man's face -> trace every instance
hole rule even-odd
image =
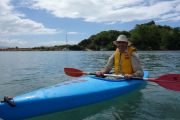
[[[123,52],[127,49],[128,43],[129,42],[117,41],[116,44],[118,49],[122,52]]]

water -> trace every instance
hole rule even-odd
[[[52,51],[38,52],[33,51],[31,52],[0,52],[0,98],[3,98],[5,95],[14,96],[28,92],[44,87],[50,86],[61,82],[71,80],[72,78],[64,74],[63,67],[70,67],[77,68],[89,72],[93,72],[102,68],[102,66],[106,64],[108,57],[114,52],[110,51],[102,52],[103,51],[94,52],[84,51],[80,52],[68,51]],[[168,90],[154,83],[149,82],[146,87],[123,96],[95,104],[82,107],[62,112],[55,113],[51,114],[30,119],[31,120],[156,120],[154,119],[163,120],[180,120],[180,93],[178,92]],[[164,74],[171,73],[180,73],[180,51],[157,51],[153,52],[141,51],[140,50],[139,55],[141,59],[144,70],[148,70],[150,74],[150,77],[157,77]]]

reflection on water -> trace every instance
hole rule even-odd
[[[126,95],[124,95],[124,96],[109,100],[95,104],[90,105],[74,109],[63,112],[56,113],[30,119],[27,120],[48,120],[52,119],[57,120],[96,120],[94,119],[103,120],[120,119],[127,120],[132,119],[135,114],[136,116],[136,111],[138,107],[139,103],[141,103],[141,98],[142,94],[138,90]]]
[[[5,95],[14,96],[34,90],[40,88],[53,85],[65,81],[74,79],[64,74],[63,67],[70,67],[77,68],[89,72],[93,72],[101,69],[106,63],[108,58],[114,51],[89,51],[83,51],[79,52],[69,51],[50,51],[46,52],[0,52],[0,98],[3,98]],[[79,108],[67,111],[44,116],[32,119],[39,120],[41,119],[46,120],[112,120],[156,120],[179,120],[180,118],[180,96],[179,92],[170,91],[160,86],[155,83],[148,82],[145,88],[124,96],[107,101],[92,105],[86,106]],[[171,73],[180,73],[180,51],[139,51],[139,54],[144,70],[148,70],[150,74],[150,77],[158,77],[164,74]]]

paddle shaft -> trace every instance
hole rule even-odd
[[[171,83],[175,81],[171,81],[165,80],[167,81],[160,80],[157,78],[146,78],[136,77],[132,77],[129,79],[139,80],[143,80],[151,82],[165,82],[169,83],[167,82]],[[103,74],[103,76],[108,77],[113,77],[125,79],[126,78],[122,75],[110,74]],[[96,73],[84,72],[82,73],[85,75],[96,75]]]
[[[124,79],[125,77],[123,75],[109,74],[103,74],[103,76],[108,77],[113,77],[120,78]],[[141,80],[148,80],[152,81],[156,79],[157,78],[145,78],[137,77],[133,77],[130,79]],[[96,75],[96,73],[94,73],[82,72],[86,75]]]

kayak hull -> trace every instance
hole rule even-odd
[[[0,117],[4,119],[11,120],[18,120],[45,114],[62,111],[77,107],[94,103],[113,98],[124,94],[134,90],[142,86],[146,83],[144,80],[109,80],[102,78],[93,77],[85,76],[86,77],[81,77],[73,80],[61,83],[50,87],[44,88],[27,93],[13,98],[13,99],[16,104],[15,108],[10,106],[6,103],[0,103]],[[148,72],[144,71],[144,77],[147,78],[148,76]]]

